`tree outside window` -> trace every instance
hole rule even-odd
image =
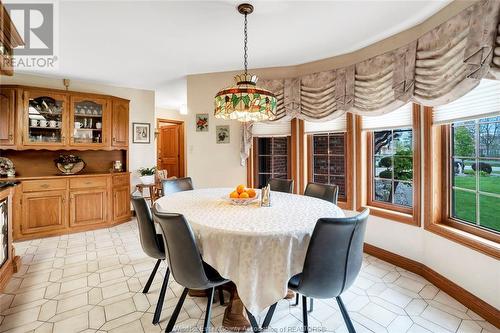
[[[454,123],[451,132],[452,152],[451,161],[452,177],[451,182],[452,186],[451,205],[451,216],[459,221],[500,232],[500,116]]]
[[[399,130],[392,130],[374,131],[373,149],[374,153],[373,158],[373,196],[372,200],[407,207],[413,207],[413,137],[411,129],[403,129]]]

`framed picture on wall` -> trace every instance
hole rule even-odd
[[[227,125],[219,125],[221,126],[216,126],[216,143],[219,144],[226,144],[230,143],[230,127]]]
[[[138,143],[149,144],[150,142],[150,129],[151,125],[148,123],[133,123],[133,143]]]
[[[209,114],[204,114],[196,114],[196,131],[199,132],[208,132],[209,128],[208,129],[209,118]]]

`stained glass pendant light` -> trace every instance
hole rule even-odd
[[[256,85],[258,79],[256,75],[249,74],[247,71],[247,16],[253,12],[253,6],[244,2],[237,7],[239,13],[244,14],[244,73],[235,76],[236,86],[225,88],[218,92],[215,97],[215,110],[214,114],[216,118],[225,119],[232,119],[244,122],[253,121],[255,122],[269,120],[273,120],[276,116],[276,109],[277,99],[273,93]]]

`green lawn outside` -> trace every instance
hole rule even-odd
[[[480,202],[480,224],[484,227],[486,227],[500,232],[500,199],[498,198],[485,195],[481,195],[479,200]],[[454,191],[455,213],[455,217],[469,222],[476,223],[476,194],[464,191],[456,190]],[[480,176],[480,190],[484,192],[500,194],[500,177],[494,176]],[[472,189],[473,191],[476,187],[476,181],[475,176],[471,175],[467,176],[459,176],[455,177],[455,186],[459,188]]]

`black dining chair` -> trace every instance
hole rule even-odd
[[[324,299],[335,298],[348,329],[349,333],[356,333],[347,311],[342,301],[341,296],[354,282],[360,271],[363,258],[363,248],[366,226],[370,209],[366,209],[356,216],[344,218],[320,218],[315,225],[307,251],[302,272],[293,276],[289,281],[288,288],[302,295],[302,308],[304,332],[308,333],[307,297]]]
[[[305,192],[304,190],[304,195],[321,199],[337,204],[338,198],[338,186],[336,185],[321,184],[317,183],[309,182],[306,187]]]
[[[186,178],[166,179],[165,179],[161,181],[162,185],[162,196],[178,192],[192,190],[194,189],[193,184],[191,177],[184,177]]]
[[[304,190],[304,195],[321,199],[326,201],[331,202],[336,205],[338,200],[338,185],[332,185],[324,184],[309,182],[306,187],[305,192]],[[314,303],[313,298],[310,301],[309,313],[313,311]],[[299,301],[299,296],[297,293],[296,296],[295,305],[298,305]]]
[[[152,217],[151,212],[144,197],[140,196],[132,196],[131,200],[136,214],[139,232],[139,237],[143,251],[150,257],[157,259],[156,263],[143,289],[143,293],[148,293],[149,290],[161,262],[166,259],[162,235],[161,234],[157,234]],[[153,324],[155,325],[159,323],[159,321],[167,288],[170,272],[168,267],[167,267],[153,318]]]
[[[282,192],[287,193],[293,193],[294,184],[294,180],[292,179],[287,179],[271,178],[268,183],[269,184],[272,191]]]
[[[208,295],[203,332],[209,332],[211,310],[215,289],[230,281],[225,279],[212,267],[203,261],[195,240],[193,232],[190,226],[182,214],[164,213],[159,212],[153,206],[153,218],[160,226],[164,236],[164,243],[167,250],[167,258],[172,275],[176,282],[184,287],[182,294],[171,316],[166,329],[166,333],[171,332],[175,324],[189,289],[200,290],[206,290]]]

